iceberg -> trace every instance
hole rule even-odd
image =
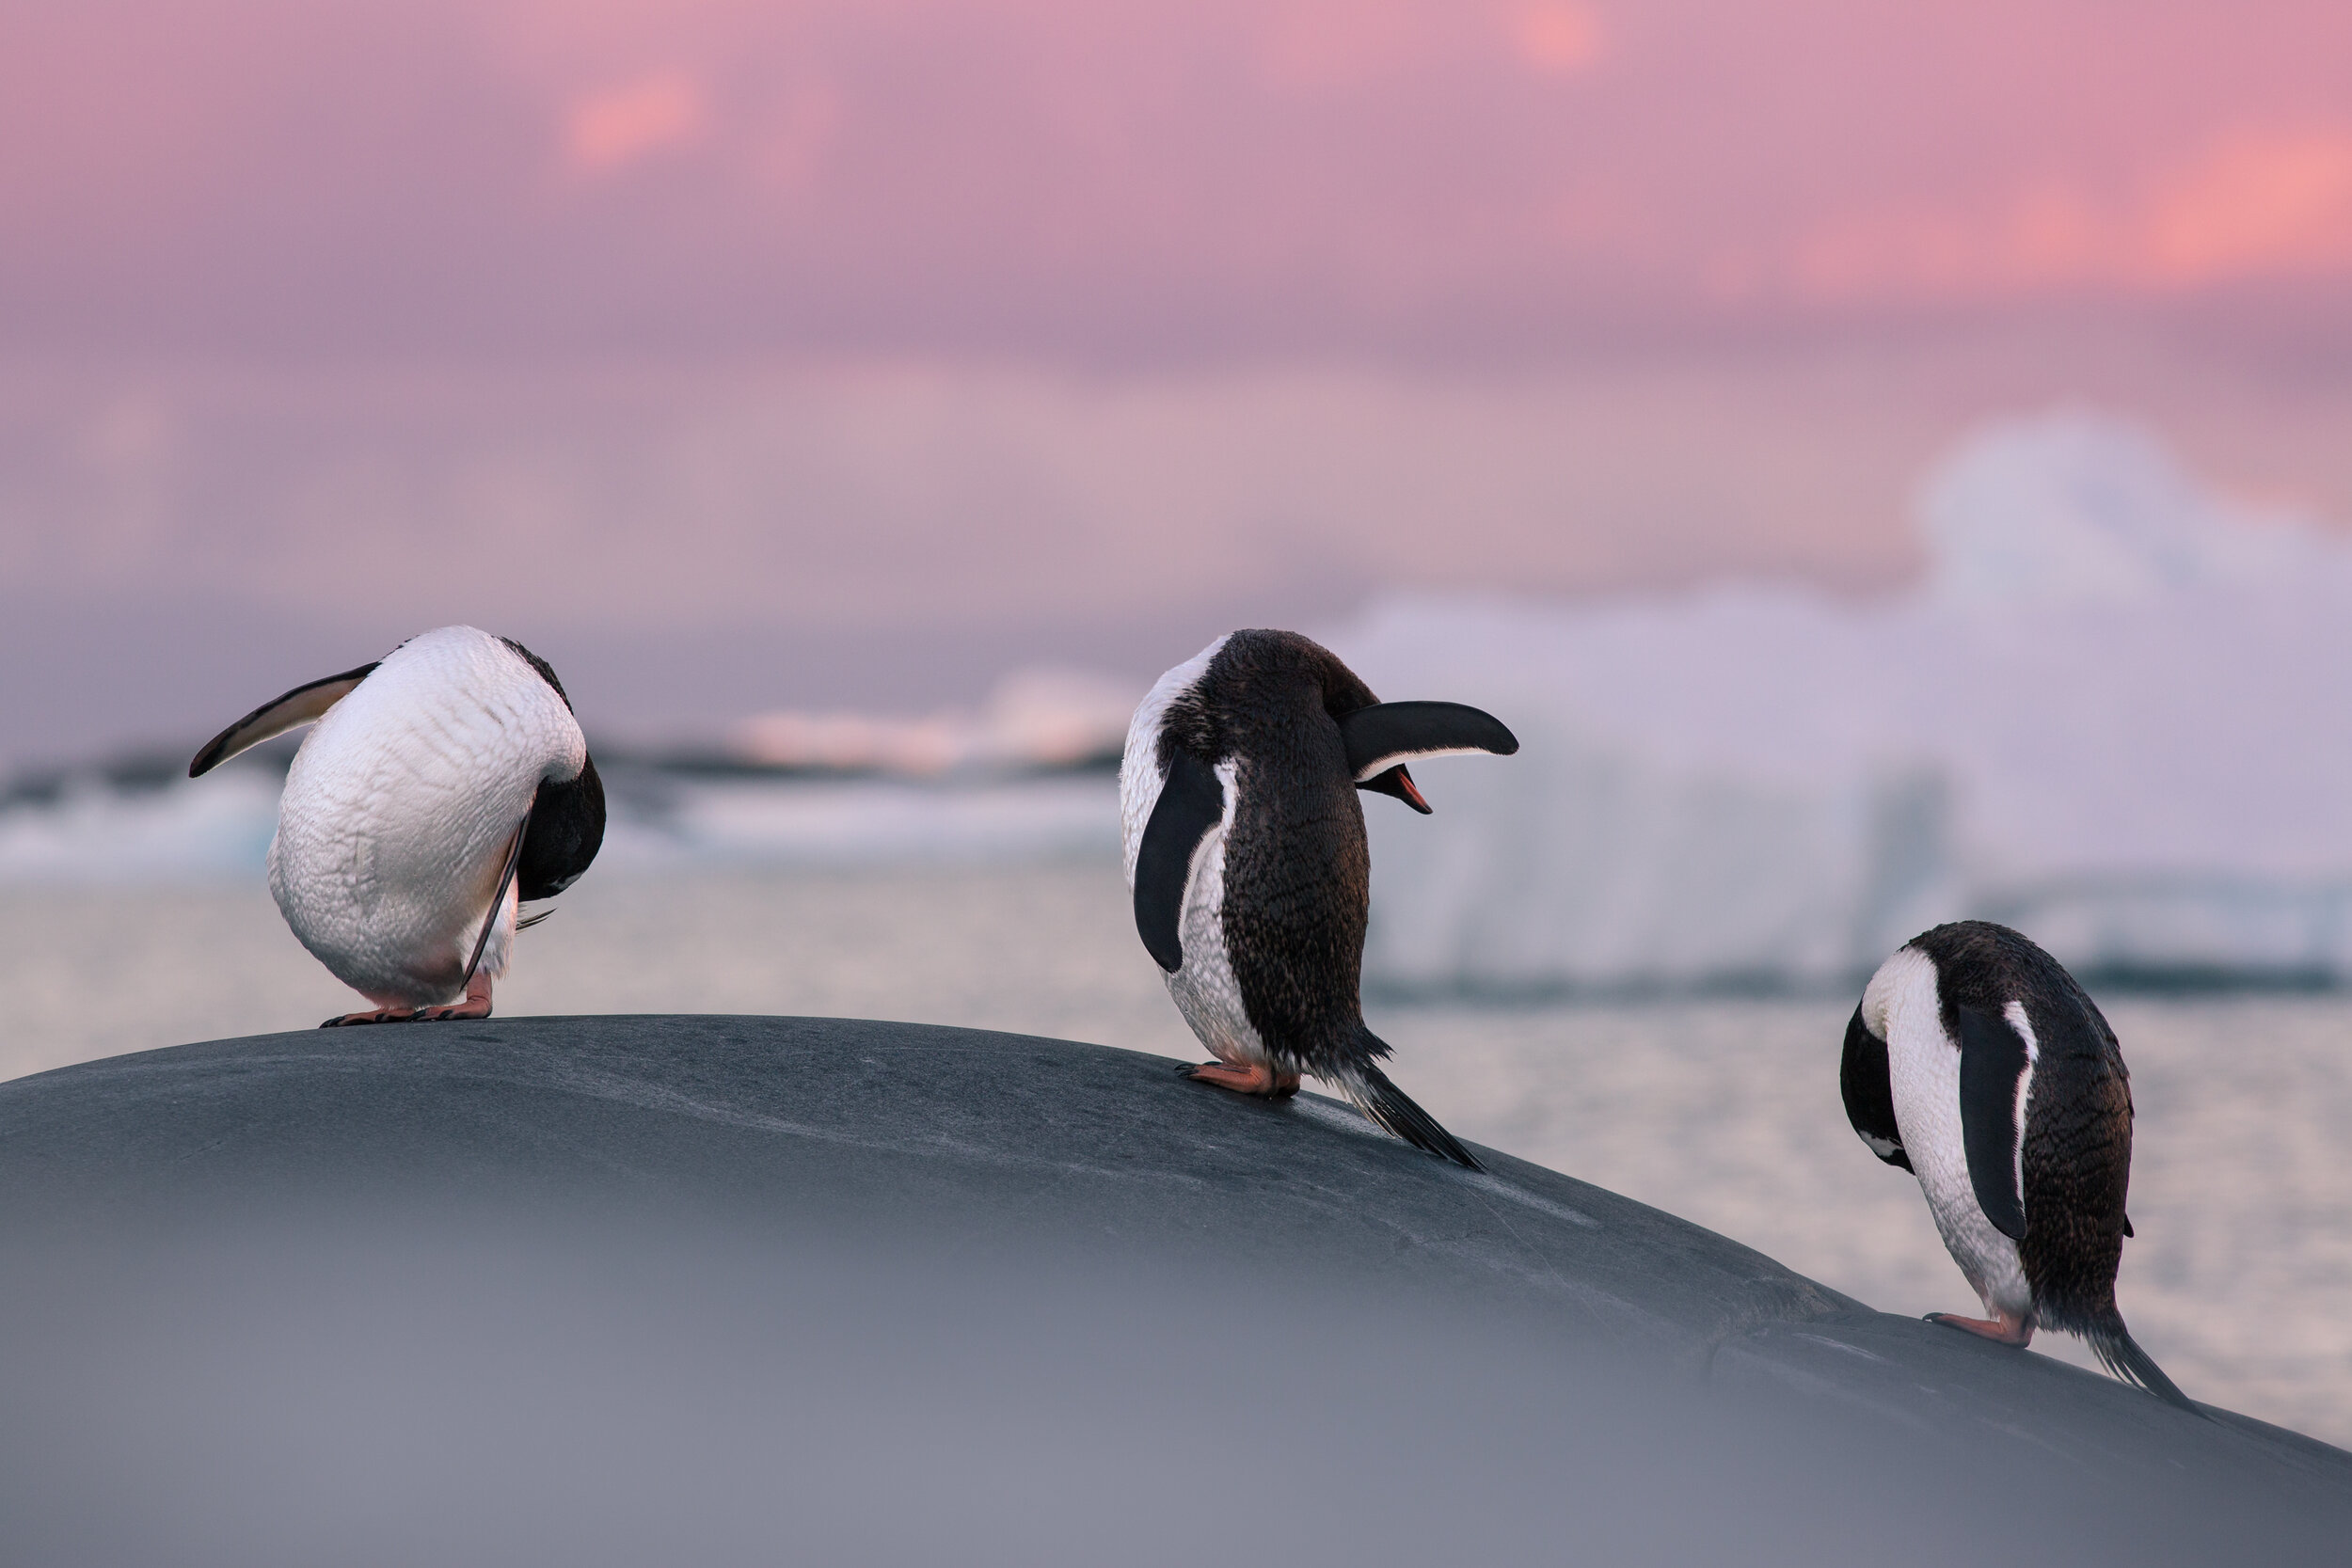
[[[2307,520],[2240,506],[2199,487],[2153,438],[2119,420],[2066,409],[1976,433],[1928,478],[1916,507],[1930,568],[1912,591],[1867,603],[1792,586],[1724,585],[1673,597],[1561,606],[1484,597],[1391,596],[1324,636],[1382,694],[1471,701],[1504,717],[1524,741],[1512,762],[1436,760],[1419,768],[1435,817],[1371,812],[1376,883],[1367,980],[1397,991],[1555,992],[1849,985],[1900,942],[1936,921],[1972,914],[2020,926],[2080,971],[2153,980],[2252,978],[2333,984],[2352,972],[2352,544]]]

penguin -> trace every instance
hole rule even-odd
[[[1123,860],[1138,933],[1188,1025],[1217,1060],[1182,1069],[1193,1080],[1247,1094],[1286,1098],[1308,1074],[1333,1084],[1375,1123],[1415,1147],[1477,1171],[1478,1161],[1380,1070],[1391,1049],[1364,1025],[1359,984],[1368,912],[1370,864],[1359,790],[1393,797],[1425,815],[1431,810],[1405,767],[1411,758],[1473,752],[1512,754],[1518,742],[1500,721],[1474,707],[1435,701],[1383,704],[1334,654],[1295,632],[1256,629],[1232,632],[1161,677],[1133,715],[1120,769]]]
[[[416,635],[378,661],[295,688],[225,729],[192,759],[189,777],[199,777],[247,748],[305,723],[315,723],[290,766],[267,864],[272,894],[294,935],[327,969],[375,1006],[327,1020],[321,1027],[489,1017],[493,981],[506,971],[515,932],[545,916],[517,920],[518,902],[551,897],[572,884],[592,863],[605,833],[605,793],[567,696],[552,667],[516,641],[463,626]]]
[[[2113,1373],[2191,1413],[2201,1414],[2132,1338],[2115,1302],[2115,1285],[2123,1240],[2133,1233],[2125,1210],[2134,1117],[2128,1076],[2116,1035],[2093,1002],[2063,967],[2022,933],[1986,921],[1940,925],[1905,944],[1874,973],[1845,1032],[1840,1089],[1851,1124],[1875,1156],[1917,1177],[1947,1248],[1980,1298],[1988,1319],[1932,1313],[1930,1320],[2023,1349],[2040,1326],[2082,1336]]]

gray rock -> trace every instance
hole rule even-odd
[[[2193,1418],[2111,1380],[1867,1308],[1724,1239],[1582,1182],[1491,1152],[1486,1177],[1421,1155],[1317,1096],[1264,1105],[1180,1081],[1168,1060],[1063,1041],[854,1021],[712,1017],[535,1019],[265,1037],[114,1058],[0,1085],[0,1304],[14,1333],[0,1376],[0,1507],[16,1563],[503,1562],[1430,1560],[1476,1555],[1606,1561],[2340,1561],[2352,1534],[2352,1455],[2239,1417]]]

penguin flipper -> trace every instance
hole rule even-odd
[[[1134,885],[1134,910],[1138,934],[1151,956],[1165,973],[1175,974],[1184,962],[1181,936],[1182,914],[1195,851],[1210,831],[1224,819],[1224,787],[1214,769],[1183,749],[1173,749],[1159,795],[1139,845]]]
[[[1360,785],[1392,768],[1422,757],[1470,753],[1514,754],[1519,746],[1513,733],[1498,720],[1477,708],[1454,703],[1416,701],[1372,705],[1352,710],[1337,719],[1353,780]]]
[[[1971,1183],[1980,1208],[1995,1228],[2012,1240],[2022,1240],[2026,1232],[2022,1169],[2026,1104],[2025,1085],[2032,1064],[2028,1043],[2006,1018],[1964,1006],[1956,1008],[1961,1053],[1959,1093],[1963,1148]]]
[[[1873,1154],[1883,1162],[1908,1171],[1914,1168],[1903,1147],[1894,1110],[1887,1046],[1867,1027],[1859,1005],[1846,1031],[1839,1078],[1841,1096],[1851,1125]]]
[[[1484,1171],[1484,1166],[1433,1117],[1392,1083],[1373,1061],[1367,1060],[1353,1069],[1354,1077],[1336,1080],[1366,1117],[1386,1131],[1413,1147],[1474,1171]],[[1388,1048],[1366,1029],[1361,1037],[1380,1054],[1385,1054]]]
[[[189,766],[189,778],[199,777],[246,749],[303,724],[317,720],[378,667],[375,661],[360,667],[294,688],[229,726],[199,752]]]
[[[461,987],[469,985],[480,965],[491,936],[495,929],[508,892],[516,879],[532,813],[527,807],[513,834],[499,882],[491,899],[489,909],[467,966]]]

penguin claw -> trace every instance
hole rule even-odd
[[[388,1008],[342,1015],[324,1021],[319,1027],[326,1028],[405,1022],[414,1022],[420,1015],[414,1010],[402,1012]]]

